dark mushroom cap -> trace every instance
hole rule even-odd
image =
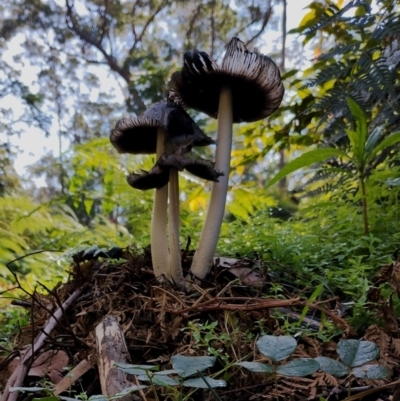
[[[148,172],[143,170],[141,174],[132,173],[127,176],[127,181],[130,186],[136,189],[143,190],[147,190],[156,188],[160,188],[164,186],[168,183],[169,179],[169,169],[164,169],[156,165]]]
[[[169,101],[167,102],[158,102],[145,112],[144,115],[162,123],[168,133],[168,136],[172,143],[180,144],[185,143],[192,146],[207,146],[216,142],[206,135],[204,133],[197,125],[187,112],[178,105]]]
[[[186,155],[180,154],[170,154],[168,155],[164,153],[159,159],[154,167],[149,172],[142,170],[142,174],[130,173],[127,177],[127,181],[129,185],[136,189],[145,190],[164,187],[169,181],[169,173],[171,167],[181,171],[185,169],[192,174],[202,179],[218,182],[218,178],[224,174],[221,172],[214,170],[215,163],[199,157],[193,154]]]
[[[163,154],[158,161],[157,165],[164,169],[174,168],[180,171],[184,169],[190,173],[202,179],[217,182],[219,177],[224,175],[224,173],[214,170],[215,163],[205,159],[199,157],[194,154]]]
[[[218,179],[219,177],[224,175],[224,173],[220,171],[214,170],[215,163],[205,159],[201,158],[192,159],[192,160],[186,164],[185,169],[190,173],[202,179],[215,182],[219,182]]]
[[[217,118],[220,92],[222,87],[229,86],[232,92],[233,122],[251,122],[265,118],[274,112],[280,104],[284,93],[284,88],[281,81],[279,69],[270,58],[257,52],[250,52],[238,38],[233,38],[228,45],[221,68],[212,60],[207,53],[195,50],[184,54],[184,64],[182,70],[173,74],[171,78],[171,90],[170,97],[184,108],[192,108],[203,112],[212,117]]]
[[[205,146],[216,143],[211,138],[206,135],[196,124],[190,116],[179,106],[169,102],[158,102],[153,105],[141,116],[134,118],[125,118],[118,121],[110,136],[110,141],[119,153],[150,154],[156,152],[157,134],[158,127],[164,127],[167,131],[169,137],[174,138],[170,144],[174,146],[185,147],[182,151],[186,151],[190,150],[192,146]]]
[[[119,153],[146,154],[156,153],[157,133],[158,128],[163,126],[159,121],[141,114],[141,116],[132,118],[124,118],[118,121],[110,136],[110,141]]]

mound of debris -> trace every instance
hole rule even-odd
[[[254,345],[258,338],[265,333],[280,335],[282,323],[294,322],[299,332],[308,333],[300,336],[296,349],[289,359],[323,357],[337,358],[335,341],[321,342],[316,334],[322,328],[321,317],[340,328],[345,337],[357,336],[337,312],[338,299],[321,302],[303,299],[296,294],[287,294],[286,298],[273,299],[268,295],[272,279],[260,261],[221,258],[215,259],[214,268],[201,287],[193,283],[191,293],[175,290],[172,285],[162,284],[154,279],[149,252],[134,253],[127,249],[116,248],[109,251],[86,251],[74,256],[69,279],[65,284],[59,284],[46,295],[33,293],[29,299],[14,301],[14,305],[29,308],[31,325],[21,328],[15,339],[13,352],[4,355],[0,361],[0,381],[4,388],[1,401],[41,399],[48,400],[108,399],[133,400],[172,400],[177,399],[204,400],[284,400],[357,399],[386,400],[393,392],[394,380],[399,374],[400,340],[375,326],[369,328],[362,338],[376,343],[381,351],[376,362],[390,370],[391,378],[383,380],[368,380],[350,376],[339,378],[320,370],[305,377],[292,377],[250,372],[234,363],[242,361],[269,361]],[[142,381],[128,369],[120,369],[114,364],[141,366],[149,364],[174,376],[177,372],[172,370],[171,359],[174,355],[216,357],[216,364],[208,370],[210,375],[227,381],[227,387],[195,389],[186,387],[158,386]],[[182,264],[188,268],[191,261],[187,251],[182,253]],[[315,312],[311,318],[304,313],[309,310]],[[126,392],[127,387],[136,391]]]

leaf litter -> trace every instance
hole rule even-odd
[[[300,314],[305,306],[316,312],[309,320],[313,321],[312,329],[321,325],[318,316],[322,313],[344,332],[341,338],[360,338],[342,316],[338,315],[329,302],[308,302],[297,293],[287,294],[286,299],[274,299],[268,295],[268,284],[271,279],[255,261],[230,258],[215,259],[212,273],[200,288],[195,285],[196,292],[186,293],[154,280],[149,253],[140,254],[124,249],[117,260],[99,257],[74,258],[68,281],[48,291],[47,295],[32,293],[30,298],[15,304],[29,309],[31,325],[21,328],[15,339],[15,350],[0,358],[0,382],[3,387],[20,363],[24,348],[28,347],[57,308],[75,291],[85,285],[85,289],[63,314],[40,348],[36,350],[22,385],[26,387],[37,387],[44,376],[55,385],[61,381],[56,394],[71,396],[85,390],[88,396],[101,393],[96,363],[96,347],[95,328],[107,314],[116,316],[124,334],[131,361],[135,364],[157,364],[160,370],[171,369],[171,358],[175,355],[198,356],[217,355],[217,363],[209,372],[229,374],[228,387],[214,390],[199,389],[190,396],[192,400],[215,400],[215,392],[221,400],[294,400],[347,399],[348,380],[352,380],[352,397],[382,385],[382,390],[364,398],[366,400],[388,400],[394,389],[387,385],[398,380],[400,369],[400,340],[394,330],[393,309],[386,312],[389,322],[387,330],[374,325],[365,330],[363,339],[376,343],[381,351],[377,361],[391,372],[391,378],[383,380],[337,378],[320,370],[307,377],[290,377],[278,376],[276,386],[271,375],[246,371],[232,363],[243,361],[262,361],[266,359],[255,347],[256,340],[263,334],[283,335],[281,314],[290,311],[290,318],[308,323]],[[340,336],[333,341],[322,342],[310,331],[299,338],[296,350],[289,360],[301,357],[313,358],[323,355],[337,360],[336,345]],[[394,291],[390,296],[399,294],[397,279],[398,263],[383,267],[376,282],[388,282]],[[390,305],[376,286],[367,296],[374,299],[376,308],[383,304],[390,309]],[[150,387],[131,399],[154,400],[154,388]],[[174,400],[172,393],[164,388],[157,388],[158,400]],[[76,381],[72,381],[65,387],[70,369],[81,370]],[[207,340],[209,322],[214,322],[211,340]],[[191,258],[185,254],[183,266],[188,270]],[[197,326],[198,336],[189,327],[190,322]],[[183,394],[190,394],[194,389],[180,388]]]

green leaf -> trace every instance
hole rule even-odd
[[[247,220],[249,216],[249,214],[245,207],[239,203],[232,202],[228,204],[227,208],[230,213],[237,218],[244,219],[242,220]]]
[[[130,393],[142,390],[148,387],[149,386],[141,385],[133,385],[131,386],[126,388],[121,391],[111,398],[112,399],[117,399],[126,395],[130,394]],[[101,396],[93,396],[96,397],[103,397]],[[99,399],[99,401],[103,401],[101,400]],[[90,399],[91,401],[91,398]]]
[[[379,354],[379,350],[375,343],[369,341],[347,340],[340,340],[337,346],[337,352],[341,360],[347,365],[352,367],[359,366],[366,363],[376,359]]]
[[[10,387],[9,390],[9,392],[21,391],[24,392],[37,392],[45,390],[45,388],[39,387]]]
[[[180,384],[181,383],[177,380],[166,375],[161,375],[156,374],[152,375],[148,375],[150,376],[144,375],[140,375],[138,376],[138,380],[143,381],[150,381],[152,384],[164,387],[171,386],[176,386]]]
[[[254,210],[253,199],[250,192],[248,190],[240,189],[241,188],[234,190],[235,200],[245,208],[248,213],[253,214]]]
[[[305,14],[299,25],[299,28],[303,28],[312,26],[315,22],[317,17],[316,11],[315,9],[311,9],[307,14]]]
[[[370,159],[371,155],[372,152],[375,147],[381,138],[382,136],[383,131],[382,126],[377,126],[368,137],[365,144],[365,157],[366,161]]]
[[[47,396],[49,397],[33,398],[32,401],[57,401],[60,399],[56,396]]]
[[[395,179],[390,179],[385,181],[385,184],[391,186],[400,186],[400,178],[393,178]]]
[[[281,78],[282,80],[283,81],[297,74],[298,71],[299,73],[299,70],[297,69],[293,69],[291,70],[290,70],[283,74]]]
[[[266,335],[259,338],[256,344],[260,352],[269,358],[274,361],[280,361],[285,359],[289,357],[293,353],[297,346],[297,342],[293,337],[289,336],[276,336]]]
[[[315,300],[321,293],[323,288],[323,284],[319,284],[313,292],[309,299],[308,298],[308,303],[310,304],[315,301]],[[301,315],[299,319],[299,324],[301,324],[307,313],[309,309],[309,307],[307,304],[303,309]]]
[[[188,379],[184,381],[183,384],[186,387],[199,388],[208,389],[209,387],[213,388],[220,387],[226,387],[226,382],[223,380],[217,380],[207,376],[202,376],[204,377]]]
[[[272,178],[269,183],[266,184],[266,189],[270,187],[277,182],[289,174],[300,169],[311,165],[317,163],[324,161],[331,157],[340,156],[347,158],[350,158],[347,154],[337,149],[333,148],[322,148],[320,149],[316,149],[306,153],[286,164],[275,177]]]
[[[212,356],[195,356],[191,357],[185,356],[178,354],[179,355],[174,355],[171,359],[172,364],[173,368],[181,371],[180,377],[188,377],[194,374],[198,371],[203,371],[208,368],[213,366],[215,364],[216,358]]]
[[[90,215],[91,211],[93,206],[94,200],[89,198],[85,198],[84,201],[85,210],[88,215]]]
[[[177,374],[179,375],[183,372],[181,370],[173,369],[167,369],[169,370],[158,371],[160,372],[155,372],[154,375],[158,375],[163,376],[161,375]]]
[[[95,395],[91,396],[88,400],[89,401],[109,401],[109,398],[102,395]],[[117,398],[111,397],[111,399],[115,399]],[[119,398],[119,396],[115,396],[118,398]]]
[[[349,373],[349,368],[340,362],[327,357],[320,356],[315,358],[314,358],[319,364],[321,370],[332,375],[336,377],[341,377]]]
[[[390,376],[390,372],[389,371],[386,367],[379,365],[365,365],[367,366],[358,367],[353,369],[351,373],[355,377],[364,379],[375,380],[384,379]]]
[[[353,116],[356,121],[357,131],[356,130],[357,135],[353,137],[353,141],[351,140],[353,147],[353,152],[358,162],[362,162],[364,157],[365,144],[367,136],[368,129],[367,124],[367,117],[364,111],[359,104],[350,97],[347,97],[347,102]],[[349,136],[348,130],[346,131]]]
[[[276,372],[281,375],[290,377],[295,376],[301,377],[306,376],[315,372],[321,367],[318,362],[311,358],[298,358],[291,361],[284,365],[278,366],[277,370]]]
[[[145,375],[147,371],[153,370],[158,370],[158,366],[152,365],[138,365],[119,363],[114,363],[114,367],[115,366],[127,373],[134,375]]]
[[[358,135],[357,132],[349,129],[345,129],[345,131],[349,139],[350,143],[351,151],[352,149],[354,159],[358,161],[359,162],[360,161],[358,153],[357,144],[358,141],[357,138]]]
[[[264,373],[269,374],[274,372],[274,368],[270,365],[259,362],[249,362],[243,361],[245,362],[239,362],[234,364],[240,366],[241,366],[253,372],[260,373]]]
[[[398,142],[400,142],[400,132],[397,132],[393,133],[376,146],[371,153],[371,157],[369,158],[372,158],[380,151],[397,143]]]

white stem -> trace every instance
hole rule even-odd
[[[204,279],[211,269],[224,214],[228,187],[232,141],[232,95],[229,87],[222,87],[220,95],[218,117],[217,146],[215,160],[215,170],[224,172],[224,176],[219,177],[219,182],[212,185],[211,197],[205,222],[200,238],[199,244],[192,263],[191,271],[196,278]]]
[[[167,238],[167,229],[166,231],[167,222],[168,184],[163,187],[155,190],[151,227],[151,252],[153,269],[155,276],[158,280],[163,281],[163,278],[170,280],[168,269],[168,260],[169,256]],[[166,134],[165,130],[160,127],[157,133],[157,141],[156,160],[160,157],[164,151],[164,141]]]
[[[181,259],[179,237],[180,230],[179,223],[179,181],[178,170],[171,168],[169,178],[169,213],[168,217],[169,235],[169,246],[170,250],[169,265],[169,273],[173,282],[181,289],[183,285],[183,275],[181,263]]]

